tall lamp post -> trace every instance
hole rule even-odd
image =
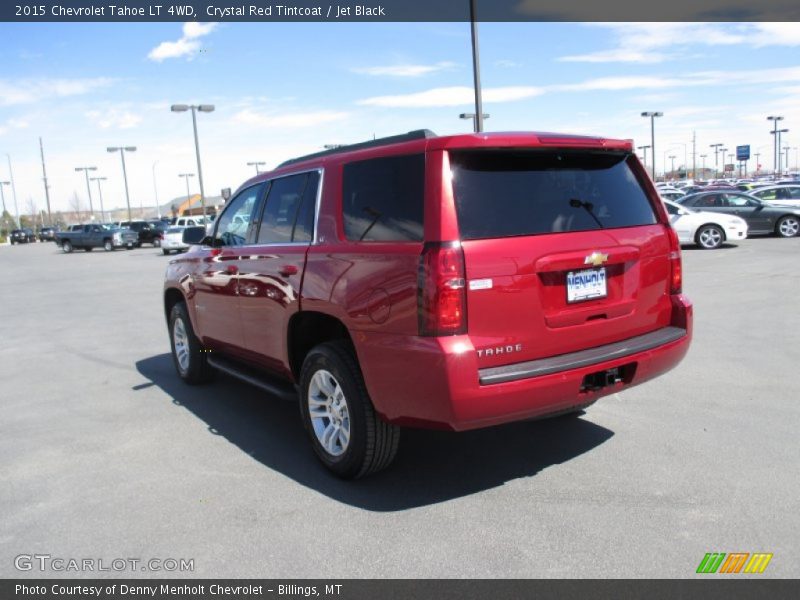
[[[194,173],[182,173],[177,176],[184,178],[185,179],[187,195],[187,201],[191,198],[189,186],[189,179],[190,177],[194,177]]]
[[[776,152],[776,169],[775,173],[779,175],[782,171],[781,146],[781,134],[789,132],[789,129],[784,128],[771,132],[770,133],[776,137],[777,143],[775,150]],[[772,141],[775,143],[775,140]]]
[[[265,162],[261,161],[254,161],[250,162],[247,162],[247,166],[253,166],[255,167],[256,175],[260,174],[259,166],[262,166],[266,164]]]
[[[675,170],[674,163],[676,156],[674,155],[670,155],[669,157],[671,160],[671,174],[674,179],[674,177]]]
[[[475,117],[474,124],[476,133],[483,132],[483,123],[484,115],[482,105],[482,97],[480,75],[479,50],[478,33],[478,25],[476,19],[476,11],[475,4],[476,0],[470,0],[470,11],[471,31],[474,85],[475,109]]]
[[[92,167],[86,166],[88,167],[76,167],[75,170],[77,172],[84,172],[86,180],[88,199],[89,199],[90,213],[90,219],[94,221],[94,215],[92,198],[89,180],[89,171],[96,171],[97,167],[92,166]],[[102,213],[101,218],[102,220]]]
[[[205,104],[195,105],[175,104],[171,106],[171,112],[183,112],[191,110],[195,145],[199,185],[200,191],[202,212],[204,220],[206,216],[206,210],[204,190],[200,155],[196,119],[196,111],[212,113],[215,109],[215,105]]]
[[[773,140],[774,160],[773,173],[777,173],[778,169],[778,149],[779,145],[777,141],[778,139],[778,122],[784,120],[783,116],[772,115],[767,117],[767,120],[773,122],[773,131],[771,132],[774,137]]]
[[[651,143],[652,167],[652,178],[655,182],[656,176],[656,171],[655,158],[656,156],[654,138],[654,119],[657,117],[662,117],[664,112],[649,111],[651,112],[642,112],[641,115],[643,117],[649,117],[651,126]]]
[[[0,198],[2,201],[2,206],[3,214],[7,213],[6,212],[6,207],[3,186],[10,185],[10,181],[0,181]]]
[[[699,179],[704,179],[705,173],[705,160],[707,156],[708,155],[703,154],[701,155],[699,155],[702,160],[702,167],[701,167],[703,175],[704,176]]]
[[[785,154],[785,169],[787,173],[789,170],[789,161],[790,159],[789,154],[790,146],[786,146],[782,148]]]
[[[98,194],[100,203],[101,215],[101,221],[106,223],[106,218],[104,208],[101,184],[100,182],[108,179],[105,177],[94,177],[90,180],[97,183]]]
[[[637,149],[643,152],[643,163],[646,167],[647,163],[647,151],[650,147],[650,145],[645,145],[641,146],[638,146]]]
[[[718,154],[719,148],[723,147],[725,145],[722,143],[714,143],[716,144],[711,144],[708,146],[714,149],[715,157],[715,177],[718,177],[719,173],[718,164]]]
[[[722,156],[723,174],[723,178],[725,178],[726,160],[726,154],[729,150],[725,147],[723,147],[718,150],[721,152]]]
[[[107,151],[111,153],[119,151],[121,158],[125,191],[128,216],[128,220],[132,221],[129,193],[124,155],[125,152],[134,152],[137,148],[133,146],[107,147]]]

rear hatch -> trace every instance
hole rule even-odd
[[[531,149],[450,150],[453,189],[466,268],[468,332],[477,351],[481,368],[549,357],[608,344],[668,326],[671,319],[669,237],[643,187],[644,175],[636,157],[625,151],[539,148]]]

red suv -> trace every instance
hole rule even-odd
[[[300,412],[316,454],[329,469],[343,477],[360,477],[388,466],[397,452],[400,425],[464,430],[582,410],[600,397],[651,379],[676,366],[686,353],[691,339],[692,306],[681,290],[681,260],[678,240],[655,189],[628,141],[536,133],[475,134],[437,137],[425,130],[330,150],[288,161],[246,182],[229,201],[208,235],[203,227],[186,230],[185,241],[197,244],[167,267],[164,300],[176,370],[188,384],[206,382],[220,369],[279,395],[299,396]]]

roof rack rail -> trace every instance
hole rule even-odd
[[[279,164],[277,168],[279,168],[315,158],[374,147],[436,137],[436,134],[427,129],[420,129],[401,134],[348,145],[344,145],[318,152],[290,159]]]

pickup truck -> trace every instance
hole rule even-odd
[[[55,234],[55,241],[64,253],[69,253],[76,249],[83,249],[88,252],[97,247],[101,247],[106,251],[112,251],[117,248],[122,247],[133,248],[138,242],[138,234],[128,229],[112,228],[106,225],[98,224],[87,224],[77,231],[59,232]]]

